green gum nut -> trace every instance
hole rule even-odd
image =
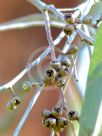
[[[56,119],[54,118],[50,118],[46,119],[44,126],[48,128],[55,128],[56,126]]]
[[[18,96],[14,96],[16,97],[13,97],[12,101],[11,101],[13,106],[16,107],[21,103],[20,97]]]
[[[8,101],[6,105],[9,110],[13,110],[13,105],[11,101],[9,101],[9,103]]]
[[[59,117],[61,114],[61,108],[59,107],[55,107],[52,109],[52,113],[55,118]]]
[[[65,128],[68,124],[68,120],[66,118],[62,117],[58,117],[57,120],[57,124],[59,128]]]
[[[47,118],[46,119],[50,117],[52,117],[52,112],[50,110],[44,109],[41,113],[43,118]]]
[[[22,84],[22,89],[27,92],[31,90],[32,86],[31,82],[27,81]]]

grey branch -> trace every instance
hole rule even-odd
[[[13,136],[18,136],[20,132],[20,131],[24,124],[30,113],[32,109],[36,103],[38,98],[40,95],[42,91],[44,86],[42,86],[35,91],[37,92],[34,92],[34,95],[30,101],[28,106],[25,112],[24,113],[24,114],[21,119],[17,127],[14,132]]]

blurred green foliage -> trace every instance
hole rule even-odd
[[[102,25],[101,25],[96,35],[96,40],[94,45],[95,47],[94,53],[91,61],[91,67],[90,67],[88,83],[86,91],[85,98],[83,106],[81,115],[80,124],[79,136],[91,136],[94,130],[96,123],[99,110],[102,99],[102,57],[101,59],[102,55]]]

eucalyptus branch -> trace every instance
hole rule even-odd
[[[45,20],[45,27],[47,38],[51,52],[51,60],[54,61],[56,60],[55,52],[54,45],[51,33],[50,25],[50,21],[48,13],[48,11],[46,11],[42,14],[44,14]]]
[[[8,89],[13,87],[11,86],[14,86],[24,75],[32,69],[32,67],[33,67],[38,64],[39,64],[41,60],[42,60],[49,54],[50,50],[49,46],[37,59],[30,64],[20,73],[13,79],[9,82],[4,85],[0,86],[0,92],[10,90]],[[54,41],[54,45],[57,45],[61,40],[64,36],[64,35],[62,31]]]
[[[46,25],[45,24],[44,17],[40,14],[33,14],[31,15],[30,15],[16,19],[14,19],[14,20],[3,23],[0,23],[0,31],[5,31],[17,29],[23,29],[31,27],[42,26]],[[61,28],[63,28],[64,24],[64,23],[53,15],[49,14],[51,20],[50,21],[50,25],[54,27]]]
[[[62,13],[57,10],[54,6],[55,5],[47,5],[43,2],[42,2],[39,0],[26,0],[35,6],[40,10],[43,11],[47,10],[52,12],[52,13],[58,17],[63,21],[64,21],[64,17]]]
[[[36,104],[37,100],[41,93],[44,87],[45,86],[42,86],[35,91],[37,92],[34,92],[34,95],[30,101],[28,106],[25,112],[24,113],[24,114],[21,119],[17,127],[14,132],[13,136],[18,136],[20,132],[20,131],[23,126],[31,111],[35,104]]]
[[[42,60],[47,56],[50,51],[51,53],[51,60],[54,62],[56,59],[54,46],[55,46],[60,43],[60,42],[65,35],[62,31],[54,41],[53,40],[51,33],[51,30],[50,25],[55,27],[62,28],[66,25],[70,26],[69,27],[69,28],[73,28],[71,35],[69,34],[67,35],[66,33],[67,40],[62,51],[62,54],[66,54],[67,51],[72,44],[74,39],[75,40],[76,40],[76,36],[80,36],[85,42],[91,45],[93,45],[94,40],[88,32],[87,28],[86,26],[85,32],[79,29],[82,27],[82,22],[78,24],[79,23],[73,22],[75,21],[69,22],[65,21],[65,18],[63,12],[69,11],[74,12],[73,17],[79,17],[81,21],[81,18],[82,20],[84,16],[88,14],[90,9],[93,5],[96,2],[93,0],[88,0],[81,5],[82,6],[77,6],[76,8],[68,9],[58,9],[53,5],[48,5],[40,0],[26,0],[35,6],[43,13],[44,17],[40,15],[33,15],[15,20],[5,23],[0,24],[0,31],[4,31],[14,29],[19,29],[26,28],[34,26],[45,26],[47,38],[49,45],[49,47],[35,60],[30,64],[20,73],[13,79],[11,81],[4,85],[0,87],[0,92],[2,91],[6,91],[10,89],[20,80],[21,80],[24,75],[31,70],[34,66],[39,64],[41,60]],[[42,91],[44,87],[44,85],[41,85],[36,91],[27,108],[17,127],[14,132],[13,136],[18,136],[20,132],[20,131],[24,124],[26,120]],[[72,55],[73,63],[68,70],[69,72],[68,78],[64,87],[64,89],[61,88],[61,94],[57,103],[57,106],[60,106],[62,102],[63,106],[63,108],[66,104],[66,100],[64,96],[70,81],[75,70],[76,73],[76,64],[79,53],[78,51],[76,56],[75,54],[75,61],[73,56]],[[56,82],[58,77],[59,78],[57,74],[59,74],[57,70],[55,69],[53,69],[53,70],[57,76],[53,77]],[[59,135],[60,130],[58,130],[58,134],[57,134],[56,130],[54,133],[54,129],[52,129],[51,136],[56,135]],[[72,124],[70,124],[74,136],[76,136],[75,131],[74,133],[74,128]],[[82,98],[79,91],[77,91],[77,93],[80,97],[80,103],[82,103]],[[64,57],[60,54],[58,58],[58,62],[59,61]],[[78,16],[80,13],[81,10],[81,17]],[[50,12],[51,15],[47,14]],[[63,79],[61,76],[60,74],[60,78]],[[55,126],[59,127],[58,124]],[[22,20],[22,23],[19,22]],[[63,65],[60,62],[61,66]],[[32,20],[29,19],[33,18],[32,19]]]

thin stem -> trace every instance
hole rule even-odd
[[[14,132],[13,136],[18,136],[20,132],[20,131],[24,124],[30,113],[36,102],[42,91],[44,86],[42,86],[35,91],[37,92],[34,92],[34,96],[33,97],[30,101],[28,106],[25,112],[24,113],[24,114],[21,119],[17,127]]]
[[[76,136],[74,127],[71,121],[69,121],[70,126],[73,134],[73,136]]]
[[[58,17],[63,21],[64,21],[64,17],[62,13],[57,10],[54,6],[55,5],[48,5],[43,2],[39,0],[26,0],[35,6],[40,10],[43,11],[48,10],[52,12],[52,13]]]
[[[30,15],[23,17],[18,18],[7,22],[1,23],[0,24],[0,31],[5,31],[17,29],[23,29],[31,27],[44,26],[45,24],[44,17],[40,14],[34,14]],[[63,28],[64,27],[64,23],[60,20],[55,18],[55,16],[53,15],[49,15],[51,19],[50,24],[52,26],[59,28]]]
[[[41,10],[45,10],[47,5],[43,2],[40,0],[26,0],[35,6],[40,10],[43,11]]]
[[[50,21],[48,13],[48,11],[45,11],[44,13],[45,23],[45,27],[47,38],[51,52],[51,60],[54,61],[56,60],[55,52],[54,47],[54,45],[51,33],[50,25]]]
[[[75,56],[71,55],[73,62],[75,75],[74,74],[76,81],[78,81],[78,77],[77,73],[76,64],[74,58],[74,57]]]
[[[57,132],[55,132],[52,128],[50,135],[51,136],[59,136],[61,135]]]
[[[94,49],[93,45],[92,47],[90,46],[89,46],[88,47],[90,58],[90,60],[93,53]],[[91,36],[87,26],[86,25],[82,26],[84,27],[85,33],[88,34],[86,35],[90,37]]]
[[[60,89],[60,93],[62,104],[62,106],[63,110],[67,110],[67,103],[64,95],[63,88]]]
[[[86,40],[89,44],[93,45],[94,41],[94,39],[93,38],[86,35],[87,34],[82,31],[83,30],[76,29],[76,31],[80,36],[82,39],[82,40]]]
[[[50,48],[47,48],[39,57],[30,64],[27,66],[29,67],[27,67],[13,79],[9,82],[1,86],[0,87],[0,92],[9,90],[9,88],[13,87],[27,72],[30,72],[28,71],[32,69],[31,68],[40,63],[40,61],[44,59],[49,53],[50,52]],[[63,32],[61,32],[54,41],[54,43],[55,47],[58,43],[59,45],[59,43],[62,39],[64,36]]]
[[[61,12],[74,12],[78,10],[80,10],[76,7],[72,8],[58,8],[57,10]]]
[[[63,22],[64,20],[64,15],[59,11],[58,11],[54,5],[49,5],[47,6],[48,10],[49,10],[55,15],[61,19]]]

